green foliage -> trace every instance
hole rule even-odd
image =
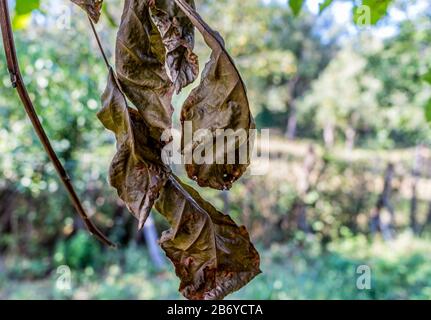
[[[299,15],[301,11],[305,1],[303,0],[289,0],[289,5],[294,15],[297,16]]]
[[[355,6],[353,9],[353,19],[356,24],[361,25],[374,25],[384,17],[387,13],[389,7],[393,0],[362,0],[361,6]]]
[[[59,265],[67,265],[74,269],[83,269],[90,266],[97,269],[99,267],[98,263],[100,262],[99,256],[101,256],[101,251],[99,243],[95,242],[93,237],[91,237],[85,230],[80,230],[67,242],[63,241],[59,242],[54,252],[54,256],[55,262]]]
[[[431,85],[431,69],[427,71],[422,77],[423,81],[424,81]]]
[[[374,147],[413,146],[419,141],[430,142],[431,135],[424,117],[423,109],[430,97],[428,86],[419,79],[426,79],[422,70],[428,70],[428,61],[421,56],[431,54],[430,48],[426,44],[429,40],[429,35],[422,28],[430,23],[424,17],[417,20],[421,21],[422,27],[406,22],[400,25],[400,34],[384,41],[370,35],[365,34],[344,44],[338,54],[333,58],[328,66],[313,83],[310,91],[301,102],[300,121],[309,121],[310,115],[323,137],[324,130],[330,128],[338,141],[347,141],[349,134],[353,133],[357,143]]]
[[[15,10],[15,14],[17,15],[21,15],[30,13],[34,10],[39,8],[40,6],[40,0],[18,0],[16,1]]]
[[[40,0],[17,0],[15,6],[15,14],[12,22],[14,30],[18,30],[26,28],[29,24],[31,19],[32,12],[40,7]]]
[[[21,280],[32,280],[44,278],[48,274],[51,267],[49,261],[45,258],[34,259],[30,259],[26,257],[22,257],[12,256],[7,259],[5,263],[6,271],[6,275],[8,279]]]
[[[324,11],[332,4],[333,0],[324,0],[323,2],[319,4],[319,14],[320,14]]]
[[[308,240],[300,246],[294,243],[287,245],[274,244],[263,251],[263,274],[259,275],[249,286],[232,295],[231,299],[380,299],[431,299],[431,260],[428,241],[416,239],[407,234],[403,234],[391,243],[385,243],[378,240],[371,244],[362,236],[348,238],[333,244],[323,252],[318,243]],[[131,247],[124,252],[125,256],[136,256],[131,260],[142,268],[128,268],[115,263],[105,263],[103,272],[88,269],[81,273],[73,269],[72,291],[60,292],[55,286],[56,272],[52,273],[51,280],[38,280],[31,285],[27,282],[9,278],[0,291],[0,298],[5,299],[37,298],[42,299],[174,299],[181,298],[176,290],[177,282],[174,273],[165,271],[156,273],[147,270],[147,266],[141,263],[147,258],[145,252]],[[371,290],[360,290],[355,286],[359,275],[356,271],[359,265],[368,265],[371,270]],[[116,260],[123,260],[117,256]]]
[[[330,1],[320,1],[320,6],[327,5],[319,18],[302,7],[296,20],[287,2],[251,0],[209,0],[198,2],[203,15],[223,36],[246,82],[252,107],[259,127],[271,127],[271,170],[267,176],[244,178],[228,195],[229,212],[236,222],[247,226],[253,238],[262,248],[263,274],[248,288],[235,294],[234,298],[271,299],[289,298],[368,299],[431,298],[429,242],[427,219],[430,184],[429,175],[423,173],[418,190],[418,220],[425,230],[421,240],[404,234],[388,244],[369,236],[369,217],[381,190],[383,171],[387,161],[396,161],[397,175],[391,200],[396,210],[397,233],[409,228],[411,173],[416,144],[431,144],[431,123],[430,22],[426,9],[412,15],[413,21],[385,19],[385,27],[393,27],[393,36],[382,37],[378,28],[356,28],[353,35],[333,22]],[[95,119],[100,106],[99,96],[106,83],[106,69],[88,33],[88,22],[74,15],[70,29],[64,30],[32,20],[31,28],[21,29],[15,33],[22,72],[45,128],[93,218],[123,247],[116,252],[106,251],[84,232],[55,174],[26,117],[5,69],[0,69],[0,177],[0,266],[0,298],[99,298],[178,299],[178,282],[172,272],[156,270],[126,210],[106,181],[108,164],[113,154],[111,137]],[[299,187],[304,167],[304,156],[310,143],[316,148],[320,165],[327,163],[321,179],[302,195]],[[71,265],[73,274],[73,289],[65,294],[55,289],[56,267],[61,264]],[[357,264],[370,264],[374,276],[371,291],[358,291],[355,286]],[[277,137],[277,133],[284,133],[293,106],[297,106],[297,140],[291,141]],[[299,230],[293,207],[298,199],[305,201],[310,233]],[[115,30],[109,28],[103,15],[100,35],[107,48],[114,42]],[[320,147],[329,124],[333,124],[334,146],[323,151]],[[225,204],[220,194],[212,190],[199,190],[221,210]],[[354,131],[354,149],[346,151],[348,136]],[[185,89],[183,94],[175,98],[174,105],[179,106],[189,92]],[[167,228],[166,222],[156,218],[158,232]],[[204,56],[209,54],[197,38],[197,49]],[[119,12],[110,9],[112,22],[119,21]],[[115,8],[120,2],[111,1],[105,8]],[[399,0],[392,4],[397,7],[410,2]],[[202,70],[206,59],[200,61]]]
[[[431,100],[429,100],[425,107],[425,116],[427,121],[431,124]]]

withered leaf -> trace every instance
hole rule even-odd
[[[183,184],[164,167],[160,159],[161,144],[149,136],[149,130],[137,111],[127,106],[126,100],[116,80],[114,72],[110,70],[107,87],[102,97],[103,106],[98,116],[105,127],[115,133],[117,141],[117,152],[111,164],[109,181],[116,188],[119,195],[139,222],[141,228],[157,198],[156,208],[170,223],[171,229],[163,233],[160,242],[168,257],[172,261],[181,280],[180,290],[187,299],[220,299],[244,286],[259,273],[259,255],[250,241],[248,233],[244,227],[238,227],[229,216],[218,211],[210,204],[202,199],[198,193],[190,187]]]
[[[108,83],[102,98],[103,107],[98,113],[98,117],[105,127],[115,134],[117,141],[117,151],[111,163],[109,175],[110,184],[116,189],[119,196],[125,203],[134,216],[139,220],[139,228],[142,228],[159,193],[165,182],[167,177],[160,159],[160,145],[149,136],[149,130],[138,112],[128,107],[125,98],[116,81],[112,68],[109,73]]]
[[[218,211],[210,204],[201,198],[195,190],[179,181],[175,176],[171,176],[165,185],[156,204],[156,209],[167,219],[171,226],[170,230],[164,232],[160,240],[161,246],[175,266],[177,276],[181,279],[180,290],[187,299],[206,299],[211,300],[220,299],[244,286],[261,272],[259,268],[260,258],[249,238],[248,233],[244,226],[238,227],[230,217]]]
[[[167,255],[172,262],[181,281],[180,290],[184,296],[190,299],[220,299],[244,286],[259,273],[260,258],[252,243],[245,228],[237,226],[230,217],[218,211],[201,197],[194,189],[184,184],[161,162],[161,150],[165,144],[160,141],[163,133],[172,126],[172,111],[171,101],[175,88],[179,91],[197,77],[197,58],[192,51],[194,43],[193,25],[197,27],[212,50],[211,60],[206,66],[200,86],[193,91],[183,107],[182,120],[191,120],[194,132],[201,128],[209,128],[216,139],[218,129],[247,130],[253,125],[244,85],[235,66],[224,48],[223,40],[203,22],[193,9],[194,3],[190,0],[169,1],[165,0],[126,0],[116,43],[116,62],[117,74],[110,70],[107,88],[102,96],[103,108],[97,115],[105,127],[115,133],[117,144],[117,151],[110,168],[110,182],[142,227],[153,205],[170,222],[171,228],[162,235],[160,242]],[[248,158],[246,164],[236,163],[229,165],[193,165],[187,168],[189,176],[197,175],[201,185],[208,185],[215,188],[225,188],[241,175],[248,165]],[[235,140],[235,153],[239,152],[241,146],[249,140],[248,131],[245,141]],[[137,109],[127,106],[126,95]],[[223,150],[222,157],[227,157]]]
[[[84,10],[87,12],[87,13],[95,23],[97,23],[100,17],[100,13],[102,8],[103,0],[71,0],[71,1],[79,6]]]
[[[254,128],[254,121],[251,114],[245,86],[233,61],[225,49],[223,40],[219,34],[211,29],[202,19],[196,11],[184,0],[173,0],[181,9],[203,36],[206,43],[212,50],[211,56],[203,71],[200,85],[192,91],[182,107],[181,120],[183,124],[187,121],[191,122],[193,135],[199,130],[208,129],[213,137],[213,146],[218,138],[225,134],[235,138],[234,147],[227,150],[222,150],[215,154],[213,163],[198,164],[193,160],[192,164],[186,164],[186,170],[189,177],[197,181],[200,186],[207,186],[218,189],[229,189],[233,183],[244,173],[249,164],[249,160],[247,145],[252,145],[251,141],[250,129]],[[185,135],[183,129],[183,148],[191,148],[194,152],[198,146],[191,138]],[[235,159],[227,164],[228,155],[235,155]],[[240,162],[239,153],[247,153],[244,159]],[[236,134],[242,134],[245,139],[239,139]],[[227,129],[231,129],[231,133],[226,133]]]
[[[123,91],[138,110],[149,129],[151,137],[159,141],[163,132],[172,127],[172,116],[173,110],[171,103],[174,87],[167,74],[164,66],[165,58],[165,51],[160,34],[150,18],[148,0],[126,0],[116,41],[116,72]]]
[[[151,16],[161,35],[163,43],[166,49],[165,65],[169,76],[175,87],[178,94],[184,86],[185,87],[191,83],[197,78],[199,71],[198,56],[193,53],[194,43],[194,26],[190,21],[172,0],[157,0],[151,7]],[[190,5],[194,7],[194,0],[186,0]]]

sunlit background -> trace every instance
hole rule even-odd
[[[393,0],[386,15],[375,26],[358,26],[353,19],[354,3],[362,2],[336,0],[321,13],[319,5],[325,1],[307,0],[298,16],[294,16],[287,0],[196,0],[198,9],[211,26],[221,33],[246,83],[257,127],[271,129],[270,171],[264,176],[246,176],[228,192],[199,189],[217,208],[231,215],[237,223],[245,225],[261,254],[263,273],[244,288],[229,297],[243,299],[431,299],[431,128],[427,120],[431,120],[431,3],[426,0]],[[156,238],[170,227],[156,211],[144,231],[137,232],[137,224],[107,182],[108,167],[115,150],[115,139],[95,117],[101,106],[100,97],[106,84],[107,73],[84,13],[67,0],[10,1],[18,53],[23,75],[43,124],[93,220],[120,245],[118,250],[105,249],[85,231],[37,138],[11,85],[2,48],[0,60],[0,299],[181,299],[177,290],[179,283],[171,264],[157,247]],[[106,0],[102,18],[97,27],[112,62],[117,26],[120,20],[123,0]],[[357,268],[364,265],[371,270],[371,289],[357,287]],[[198,34],[196,46],[202,70],[209,53]],[[174,98],[176,126],[181,105],[191,88]],[[58,284],[64,270],[58,266],[67,266],[71,276],[70,288]]]

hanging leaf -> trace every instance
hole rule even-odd
[[[166,49],[166,56],[165,63],[168,74],[175,87],[177,94],[183,88],[195,81],[198,75],[199,69],[198,59],[197,55],[193,53],[194,43],[194,27],[190,21],[172,0],[157,0],[151,8],[151,16],[161,35],[163,43]],[[188,0],[189,4],[194,7],[194,0]]]
[[[254,121],[250,111],[245,86],[233,61],[225,49],[223,40],[220,35],[211,29],[185,0],[174,0],[203,36],[206,43],[212,50],[211,56],[202,74],[202,80],[198,87],[194,89],[184,103],[181,114],[181,120],[183,124],[183,149],[185,153],[195,154],[200,149],[205,149],[206,145],[216,146],[218,140],[225,140],[225,136],[230,138],[232,148],[225,150],[219,150],[213,147],[213,162],[199,164],[193,159],[192,163],[186,164],[186,170],[189,177],[197,181],[200,186],[207,186],[217,189],[229,189],[232,185],[245,171],[249,164],[248,151],[247,147],[250,143],[250,129],[254,128]],[[212,139],[205,138],[201,141],[193,141],[192,136],[204,129],[209,130]],[[192,124],[192,135],[187,137],[186,121]]]
[[[171,103],[174,87],[167,74],[164,66],[165,60],[165,51],[160,34],[150,18],[149,9],[147,1],[137,0],[126,0],[117,37],[116,48],[116,72],[123,91],[138,110],[150,131],[150,136],[159,141],[163,132],[172,126],[172,116],[173,110]]]
[[[304,2],[304,0],[289,0],[289,5],[294,15],[294,16],[298,16],[300,13],[302,9]]]
[[[260,257],[250,241],[248,233],[244,227],[238,227],[229,216],[218,211],[210,204],[201,198],[199,194],[192,188],[179,182],[176,177],[172,177],[165,185],[156,204],[156,209],[167,219],[171,226],[170,230],[164,232],[160,240],[161,246],[175,266],[177,276],[181,279],[180,288],[181,293],[188,299],[204,299],[209,300],[220,299],[244,286],[261,272],[259,268]],[[185,190],[191,197],[185,197],[181,190]]]
[[[92,20],[96,23],[97,23],[100,17],[100,15],[103,3],[103,0],[71,0],[71,1],[79,6],[84,10],[85,10]]]
[[[333,0],[324,0],[323,2],[319,4],[319,14],[322,14],[323,12],[324,11],[332,4]]]
[[[160,159],[160,151],[161,146],[154,140],[150,138],[149,131],[138,112],[128,107],[125,98],[117,84],[112,70],[109,71],[108,84],[102,98],[103,107],[97,116],[106,128],[115,133],[117,141],[117,152],[110,166],[109,180],[111,185],[116,188],[119,196],[125,203],[134,216],[139,220],[139,228],[142,228],[158,195],[166,180],[166,174]]]
[[[13,27],[16,30],[20,30],[26,28],[29,24],[31,20],[33,10],[39,9],[40,5],[40,0],[18,0],[16,1],[15,10],[15,14],[12,21]]]
[[[126,0],[117,39],[116,58],[117,76],[111,69],[107,87],[102,97],[103,107],[98,116],[105,127],[115,133],[117,141],[117,152],[111,164],[109,181],[142,227],[154,203],[157,209],[170,223],[171,229],[163,233],[160,242],[167,255],[172,261],[181,280],[180,290],[184,296],[190,299],[220,299],[245,285],[259,273],[259,256],[251,242],[245,228],[237,226],[230,217],[221,213],[201,198],[197,192],[179,181],[161,161],[161,151],[164,145],[160,140],[162,132],[171,127],[172,106],[171,101],[175,85],[178,91],[197,76],[197,58],[191,59],[193,46],[193,24],[198,27],[213,52],[200,86],[192,92],[184,107],[197,129],[211,124],[214,133],[219,129],[248,129],[253,127],[244,85],[231,59],[223,47],[223,41],[200,20],[190,19],[189,12],[181,11],[171,3],[160,1]],[[230,173],[229,184],[247,168],[247,164],[211,166],[206,174],[215,174],[218,180],[222,174]],[[193,107],[204,112],[204,117],[198,118],[193,116]],[[127,106],[126,96],[132,101],[136,109]],[[194,10],[188,2],[183,2],[188,10]],[[211,186],[220,186],[214,182],[205,177]]]
[[[428,123],[431,124],[431,100],[429,100],[426,105],[425,108],[425,117]]]
[[[361,6],[355,6],[353,9],[353,19],[356,24],[361,25],[375,25],[379,21],[385,16],[387,15],[388,9],[393,0],[362,0]]]
[[[138,112],[128,107],[126,100],[116,81],[114,73],[110,69],[107,87],[102,97],[103,106],[98,116],[105,127],[115,133],[117,141],[117,152],[111,164],[109,180],[129,209],[139,221],[139,227],[142,228],[156,199],[156,208],[170,223],[171,229],[163,233],[160,242],[168,257],[172,261],[181,280],[180,290],[187,299],[221,299],[228,294],[240,289],[260,273],[259,267],[260,259],[258,254],[251,242],[245,228],[237,226],[230,217],[219,212],[207,202],[203,200],[195,190],[183,184],[174,176],[166,171],[160,160],[160,145],[147,135],[149,131]]]
[[[422,76],[422,80],[426,82],[431,85],[431,69],[429,70]]]
[[[40,6],[40,0],[18,0],[16,1],[15,10],[15,14],[20,15],[30,13],[34,10],[38,9]]]

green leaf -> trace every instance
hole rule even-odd
[[[19,30],[23,29],[27,27],[31,20],[31,15],[32,11],[38,9],[40,6],[40,0],[17,0],[15,8],[15,15],[12,22],[13,27],[15,30]]]
[[[426,82],[431,85],[431,68],[429,71],[422,76],[422,80]]]
[[[324,0],[324,2],[320,3],[319,6],[319,14],[320,14],[327,8],[332,4],[333,0]]]
[[[353,19],[356,24],[361,26],[374,25],[383,18],[387,14],[389,5],[394,1],[392,0],[363,0],[361,6],[355,6],[353,9]]]
[[[30,13],[34,10],[39,8],[40,6],[40,0],[17,0],[16,3],[15,11],[16,15],[24,15]]]
[[[302,8],[305,1],[303,0],[289,0],[289,5],[294,15],[294,16],[298,16],[300,13]]]
[[[26,28],[29,24],[31,20],[32,15],[31,13],[27,13],[29,14],[15,15],[12,22],[13,29],[17,30],[21,30]]]
[[[425,115],[427,122],[431,124],[431,99],[430,99],[425,107]]]

